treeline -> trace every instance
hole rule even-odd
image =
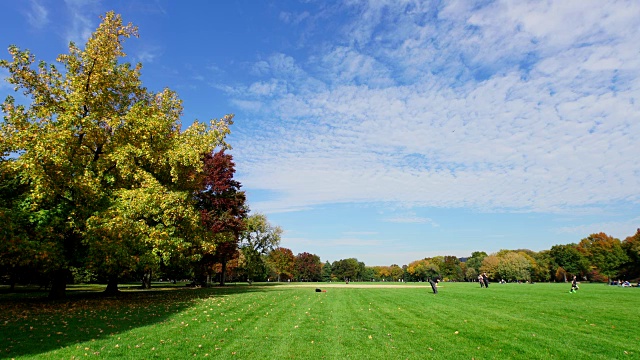
[[[461,259],[455,256],[437,256],[413,261],[407,265],[369,266],[355,258],[348,258],[332,262],[326,261],[323,264],[318,256],[304,252],[294,256],[291,250],[279,247],[267,253],[262,257],[259,274],[254,278],[258,281],[359,281],[416,282],[438,277],[446,281],[476,281],[479,274],[486,273],[492,281],[553,282],[564,282],[576,275],[583,281],[603,282],[615,279],[636,280],[640,277],[640,228],[637,233],[621,241],[604,233],[592,234],[578,243],[554,246],[550,249],[538,252],[526,249],[512,250],[504,250],[491,254],[481,251],[473,252],[470,257]],[[233,277],[241,279],[246,276],[241,257],[232,266]]]
[[[447,281],[476,281],[479,274],[486,273],[493,281],[563,282],[575,275],[585,281],[603,282],[615,279],[636,280],[640,277],[640,228],[637,233],[621,241],[604,233],[592,234],[578,243],[554,246],[550,249],[538,252],[526,249],[512,250],[504,250],[491,254],[481,251],[473,252],[469,258],[463,259],[453,256],[439,256],[417,260],[402,266],[394,264],[389,266],[368,266],[354,258],[340,260],[332,263],[325,262],[319,276],[324,281],[423,281],[437,277]]]

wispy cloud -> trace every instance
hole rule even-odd
[[[628,236],[634,235],[640,227],[640,216],[624,221],[602,222],[572,226],[562,227],[555,229],[559,233],[563,233],[574,234],[578,236],[586,237],[590,234],[599,233],[603,231],[602,229],[608,229],[608,234],[623,240]]]
[[[309,12],[305,11],[298,13],[288,12],[282,11],[284,12],[280,12],[279,19],[284,22],[288,24],[298,24],[306,19],[310,16]]]
[[[9,83],[5,80],[10,76],[9,71],[5,68],[0,68],[0,90],[4,91],[8,91],[14,87]]]
[[[67,42],[72,42],[81,47],[85,44],[97,26],[99,20],[99,1],[85,0],[65,0],[65,2],[71,20],[70,20],[66,34],[66,38]]]
[[[160,47],[147,46],[139,50],[134,55],[134,61],[139,63],[145,64],[154,62],[157,57],[161,55],[162,51]]]
[[[49,13],[47,9],[40,1],[36,0],[29,0],[29,10],[26,14],[27,19],[30,25],[36,28],[41,29],[49,23],[48,13]]]
[[[433,219],[425,217],[420,217],[413,214],[408,214],[408,215],[392,217],[383,219],[383,221],[387,222],[396,223],[406,223],[425,224],[429,224],[434,227],[438,227],[439,225]]]
[[[361,202],[391,202],[414,206],[465,207],[527,211],[561,212],[616,202],[640,203],[640,164],[635,158],[640,123],[634,120],[639,111],[640,58],[634,50],[640,38],[640,19],[629,15],[640,8],[640,3],[604,3],[597,8],[581,2],[519,3],[489,3],[449,2],[441,7],[420,8],[412,2],[355,2],[350,13],[357,14],[336,38],[305,59],[279,53],[256,63],[252,70],[256,82],[228,88],[237,105],[260,121],[261,134],[239,139],[235,153],[241,181],[246,187],[271,190],[284,194],[276,201],[253,205],[263,209],[305,207],[328,203]]]

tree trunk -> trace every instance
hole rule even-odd
[[[142,289],[150,289],[151,287],[151,272],[147,272],[143,274],[142,281]]]
[[[118,286],[118,277],[114,275],[110,275],[108,281],[107,287],[105,290],[104,294],[110,296],[116,295],[119,293]]]
[[[62,299],[66,297],[66,289],[68,269],[59,269],[53,271],[52,276],[51,287],[49,293],[48,298],[52,300]]]
[[[226,271],[226,264],[227,262],[226,257],[224,257],[221,262],[221,273],[220,286],[224,286],[225,285]]]

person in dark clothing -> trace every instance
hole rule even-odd
[[[486,289],[487,287],[488,289],[489,283],[488,278],[486,273],[485,271],[482,275],[483,281]]]
[[[436,279],[429,279],[429,282],[432,288],[434,294],[436,294],[438,293],[437,288],[437,283],[439,282],[439,278],[434,278]]]
[[[577,277],[575,276],[573,276],[572,285],[570,292],[571,293],[575,293],[579,288],[577,284]]]

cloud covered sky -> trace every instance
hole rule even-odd
[[[313,252],[328,262],[354,256],[368,265],[405,264],[431,255],[470,255],[472,251],[527,248],[538,251],[559,244],[576,242],[594,232],[604,232],[623,239],[640,227],[640,146],[636,137],[640,132],[640,3],[633,1],[360,1],[187,2],[155,1],[30,1],[0,4],[10,20],[0,25],[0,42],[28,48],[45,61],[53,61],[70,40],[81,44],[99,23],[99,15],[112,9],[140,28],[140,38],[126,42],[130,61],[143,62],[143,82],[152,89],[173,88],[185,101],[184,123],[235,113],[236,119],[230,138],[238,174],[253,211],[262,212],[285,230],[282,245],[296,253]],[[0,91],[7,94],[10,89],[2,84]]]

